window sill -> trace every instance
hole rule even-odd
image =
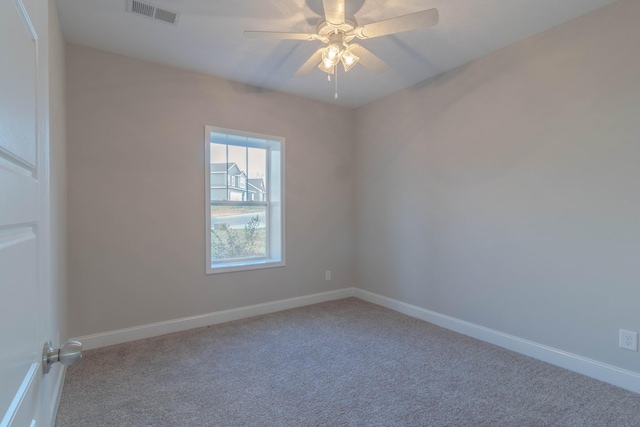
[[[219,263],[213,264],[207,268],[207,275],[213,274],[237,272],[238,271],[243,271],[281,267],[286,266],[283,260],[269,259],[265,259],[257,261],[246,261],[226,263]]]

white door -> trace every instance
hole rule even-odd
[[[47,416],[43,407],[50,407],[49,399],[43,391],[47,384],[41,366],[42,349],[45,339],[45,323],[49,315],[48,241],[47,194],[48,149],[46,108],[39,104],[47,101],[45,94],[48,89],[42,82],[42,72],[38,67],[47,67],[46,61],[39,60],[38,31],[46,32],[47,1],[25,0],[26,5],[20,0],[0,0],[0,342],[2,346],[0,353],[0,426],[44,426]]]

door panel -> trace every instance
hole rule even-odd
[[[32,224],[38,221],[38,182],[31,176],[34,172],[19,167],[14,163],[9,163],[0,151],[0,205],[0,228],[13,224]],[[8,210],[8,203],[14,203]]]
[[[0,104],[0,147],[6,154],[13,155],[15,160],[34,167],[36,162],[36,47],[31,28],[27,29],[23,19],[13,1],[4,0],[0,4],[0,26],[3,30],[3,37],[0,37],[0,52],[3,58],[8,58],[0,67],[0,92],[3,98]],[[6,38],[4,34],[13,34]]]
[[[37,255],[36,237],[32,227],[16,227],[12,229],[0,230],[0,283],[4,283],[3,292],[11,298],[0,298],[0,322],[3,326],[2,342],[11,343],[3,357],[4,361],[0,367],[0,377],[7,388],[3,387],[0,391],[0,401],[3,405],[0,409],[2,413],[6,412],[13,397],[13,391],[18,390],[31,366],[31,362],[34,358],[33,338],[38,332],[37,316],[27,318],[22,316],[23,310],[37,300],[36,287],[37,279],[35,270],[32,265],[25,264],[23,260],[28,259],[35,260]]]

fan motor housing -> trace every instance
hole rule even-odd
[[[316,29],[319,39],[326,43],[333,41],[334,38],[339,39],[337,41],[350,41],[356,35],[354,30],[358,27],[355,18],[351,17],[352,18],[346,19],[344,23],[338,26],[331,24],[325,20],[320,21]]]

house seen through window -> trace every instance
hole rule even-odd
[[[253,134],[207,126],[205,148],[207,161],[206,185],[207,227],[207,273],[225,272],[284,265],[283,184],[283,152],[284,138]]]

